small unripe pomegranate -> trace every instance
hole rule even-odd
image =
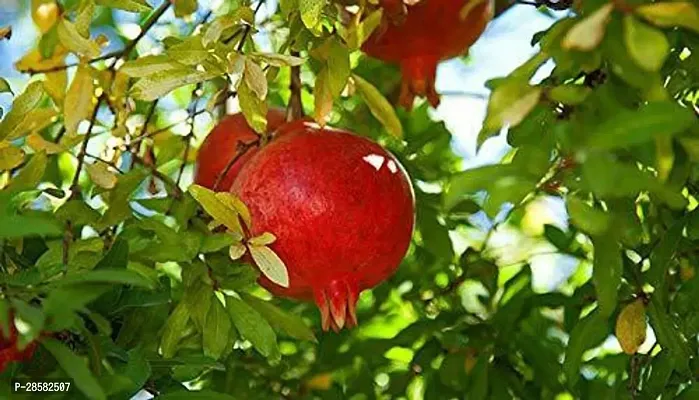
[[[277,295],[315,302],[320,310],[324,331],[331,327],[336,330],[357,325],[355,306],[360,291],[375,286],[394,273],[408,249],[414,224],[414,193],[408,176],[396,159],[379,145],[367,139],[345,131],[320,127],[314,123],[300,121],[293,123],[294,129],[277,138],[249,160],[241,170],[231,189],[249,207],[252,218],[251,235],[256,236],[266,232],[272,232],[277,238],[270,246],[286,265],[289,275],[289,288],[281,287],[263,276],[260,280],[261,285]]]
[[[493,7],[492,0],[422,0],[408,7],[407,15],[402,23],[395,24],[385,21],[380,26],[363,45],[363,49],[367,54],[382,60],[399,64],[403,74],[399,103],[407,109],[411,109],[415,96],[425,96],[433,107],[437,106],[440,100],[435,88],[436,67],[439,62],[466,53],[471,45],[478,39],[493,16]],[[398,2],[386,0],[384,6],[393,11]]]
[[[18,362],[27,361],[31,359],[37,346],[36,341],[29,344],[22,350],[18,350],[18,333],[13,320],[13,316],[10,314],[9,332],[9,336],[5,336],[5,332],[0,328],[0,373],[2,373],[11,362]]]
[[[197,155],[194,183],[218,191],[228,191],[240,169],[258,149],[258,145],[251,147],[239,154],[241,145],[245,146],[259,140],[259,136],[247,123],[243,114],[239,113],[224,118],[208,135],[201,146]],[[280,109],[269,109],[267,116],[267,122],[268,132],[272,132],[285,122],[285,111]],[[227,165],[234,157],[238,157],[216,188],[214,187],[218,177],[225,169]]]

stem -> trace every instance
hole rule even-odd
[[[217,191],[221,182],[235,163],[250,149],[260,144],[260,140],[258,139],[254,141],[247,143],[239,142],[237,146],[237,151],[235,155],[230,159],[223,170],[217,174],[215,182],[213,187],[213,191]]]
[[[289,101],[286,118],[288,122],[303,119],[303,107],[301,97],[301,93],[302,85],[300,75],[301,66],[293,66],[291,69],[291,75],[290,86],[291,95]],[[291,56],[298,56],[300,52],[291,51]]]
[[[71,186],[72,196],[76,196],[80,191],[80,187],[78,183],[80,174],[82,170],[89,140],[90,140],[100,106],[106,96],[104,91],[98,99],[93,111],[88,129],[82,142],[81,149],[77,156],[78,163]]]
[[[155,165],[150,165],[142,159],[136,155],[132,153],[132,158],[135,163],[140,165],[148,169],[152,175],[159,179],[166,185],[172,188],[173,192],[173,196],[176,198],[180,198],[182,194],[181,190],[170,177],[166,175],[159,171]]]
[[[84,155],[98,162],[100,162],[106,165],[115,169],[118,173],[122,174],[126,173],[118,167],[114,162],[109,161],[97,156],[87,153]]]

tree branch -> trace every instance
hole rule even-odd
[[[292,66],[291,69],[290,89],[291,93],[287,109],[287,113],[286,117],[287,121],[301,120],[304,115],[301,97],[302,85],[300,75],[301,66]],[[291,56],[298,56],[299,52],[291,51]]]

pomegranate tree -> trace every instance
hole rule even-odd
[[[436,107],[440,100],[435,88],[436,67],[439,62],[466,53],[471,45],[479,38],[493,14],[493,6],[491,0],[422,0],[408,7],[407,14],[402,22],[385,21],[363,45],[363,50],[371,56],[400,65],[403,74],[399,103],[407,109],[411,108],[415,96],[425,96],[432,106]],[[400,3],[394,0],[385,0],[382,5],[393,14]]]
[[[259,135],[249,126],[242,112],[226,117],[216,125],[206,138],[200,148],[197,157],[194,181],[195,183],[213,190],[222,191],[227,191],[232,184],[235,177],[242,166],[258,149]],[[267,114],[267,121],[268,132],[275,131],[285,120],[285,112],[280,109],[270,109]],[[216,186],[219,175],[224,172],[227,164],[236,157],[237,158]]]
[[[242,168],[230,190],[249,206],[252,218],[250,233],[253,237],[269,231],[278,238],[270,246],[285,263],[289,274],[289,288],[284,288],[261,276],[260,283],[275,294],[315,302],[320,310],[324,331],[331,327],[335,330],[356,325],[355,305],[359,293],[380,283],[395,271],[408,249],[414,222],[414,194],[407,174],[395,158],[379,145],[367,139],[345,131],[320,127],[313,123],[298,121],[281,137],[277,138],[254,156]]]

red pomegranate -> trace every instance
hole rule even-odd
[[[465,53],[480,36],[493,15],[493,7],[492,0],[422,0],[408,7],[407,15],[402,23],[396,24],[384,22],[364,44],[362,49],[369,55],[386,61],[400,64],[403,76],[399,102],[405,109],[411,109],[415,96],[425,96],[433,107],[437,106],[440,100],[435,88],[436,67],[439,62]],[[391,10],[396,9],[395,0],[385,0],[388,4],[383,6]]]
[[[18,350],[18,333],[14,323],[12,315],[11,315],[9,327],[9,335],[7,338],[4,331],[0,328],[0,373],[2,373],[11,362],[20,361],[27,361],[31,359],[38,343],[34,342],[29,344],[22,350]]]
[[[258,150],[257,146],[250,148],[239,157],[221,180],[218,187],[214,188],[218,175],[224,171],[226,166],[238,153],[240,144],[250,144],[259,139],[259,135],[248,125],[243,114],[237,113],[226,117],[211,131],[202,144],[197,155],[194,183],[218,191],[227,191],[231,186],[235,177],[243,165]],[[272,132],[285,122],[285,111],[280,109],[270,109],[267,114],[268,132]]]
[[[409,246],[414,222],[414,195],[409,178],[397,160],[379,145],[367,139],[345,131],[320,127],[314,123],[301,121],[291,124],[294,128],[268,145],[254,156],[241,170],[230,190],[249,206],[252,218],[251,235],[256,236],[266,232],[272,232],[278,239],[270,246],[285,263],[289,274],[289,288],[284,288],[261,276],[260,283],[274,294],[315,302],[320,309],[323,329],[331,327],[336,330],[357,325],[355,306],[359,292],[375,286],[387,278],[397,269]]]

